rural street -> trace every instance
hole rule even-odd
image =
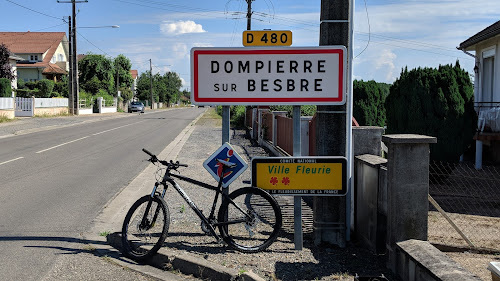
[[[144,147],[152,151],[161,151],[194,119],[205,110],[196,108],[187,108],[163,111],[149,112],[141,115],[135,114],[120,118],[115,118],[0,139],[0,215],[0,275],[3,280],[40,280],[52,269],[58,256],[82,250],[74,245],[81,242],[81,234],[89,230],[93,219],[97,216],[105,204],[141,172],[147,166],[146,155],[140,150]]]

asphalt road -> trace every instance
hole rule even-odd
[[[203,109],[190,108],[183,109],[153,112],[124,118],[116,118],[0,139],[0,277],[4,280],[41,280],[55,267],[58,256],[81,252],[81,234],[89,230],[92,221],[99,213],[105,204],[147,166],[145,154],[140,150],[144,147],[156,152],[163,150],[178,134],[186,126],[201,113]]]

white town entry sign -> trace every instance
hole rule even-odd
[[[342,46],[323,46],[317,47],[227,48],[192,48],[191,53],[191,97],[192,103],[202,105],[212,104],[223,105],[301,105],[310,104],[321,105],[344,104],[346,88],[346,49]]]

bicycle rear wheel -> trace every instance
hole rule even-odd
[[[125,255],[138,260],[147,259],[156,253],[163,244],[166,238],[168,232],[170,219],[168,207],[163,199],[157,195],[151,199],[151,195],[146,195],[136,201],[129,210],[125,218],[122,229],[122,250]]]
[[[253,187],[246,187],[232,192],[229,196],[233,202],[224,199],[218,212],[219,230],[224,241],[231,247],[239,251],[247,253],[252,253],[262,251],[268,247],[274,242],[278,235],[282,225],[282,216],[280,208],[276,200],[270,194],[263,190]]]

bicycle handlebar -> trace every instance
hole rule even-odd
[[[144,148],[143,147],[142,151],[149,155],[151,158],[148,160],[153,163],[158,162],[165,166],[166,166],[170,169],[176,169],[179,167],[188,167],[188,165],[179,163],[179,161],[173,162],[171,159],[170,162],[162,160],[159,160],[156,155],[153,154]]]

